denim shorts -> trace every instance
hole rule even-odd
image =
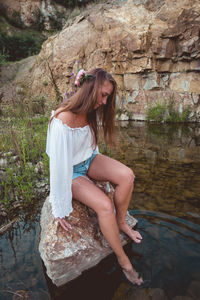
[[[78,164],[73,166],[73,171],[72,180],[80,176],[86,176],[88,170],[92,161],[98,153],[97,151],[93,151],[93,154],[86,160]]]

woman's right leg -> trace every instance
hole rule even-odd
[[[117,257],[118,261],[122,268],[126,276],[131,282],[139,285],[142,283],[142,279],[139,279],[137,273],[133,268],[131,263],[129,259],[125,253],[121,244],[120,237],[113,204],[103,191],[98,188],[95,184],[85,177],[78,177],[72,181],[72,191],[73,197],[86,205],[91,208],[97,213],[98,217],[99,225],[102,233],[115,253]]]

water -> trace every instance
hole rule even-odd
[[[40,228],[38,224],[39,214],[27,216],[16,222],[12,230],[3,235],[0,240],[0,299],[23,299],[18,294],[27,293],[27,299],[66,299],[75,300],[80,298],[85,299],[119,300],[140,299],[144,300],[151,299],[196,300],[200,299],[200,179],[200,127],[195,125],[185,126],[153,125],[149,127],[143,123],[135,123],[129,124],[125,122],[118,133],[120,140],[120,150],[113,151],[114,156],[133,168],[136,178],[135,189],[130,207],[131,213],[139,220],[138,229],[143,236],[143,242],[139,244],[130,243],[125,249],[135,267],[143,277],[145,282],[142,287],[133,286],[126,281],[117,263],[114,255],[110,255],[97,266],[83,273],[83,275],[60,288],[56,288],[45,274],[45,270],[38,252],[38,241]]]

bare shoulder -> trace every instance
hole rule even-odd
[[[73,126],[74,120],[74,114],[72,112],[68,111],[63,111],[65,112],[60,112],[57,116],[58,120],[59,118],[63,123],[68,125],[69,126]]]

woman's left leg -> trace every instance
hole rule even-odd
[[[88,176],[95,180],[104,181],[109,181],[115,184],[116,186],[115,190],[114,199],[116,210],[116,216],[118,225],[120,229],[124,232],[133,240],[137,243],[140,243],[142,238],[139,232],[132,229],[126,222],[126,215],[129,204],[133,190],[134,182],[134,175],[131,169],[119,162],[111,158],[104,155],[98,154],[93,160],[89,168],[88,172]]]

